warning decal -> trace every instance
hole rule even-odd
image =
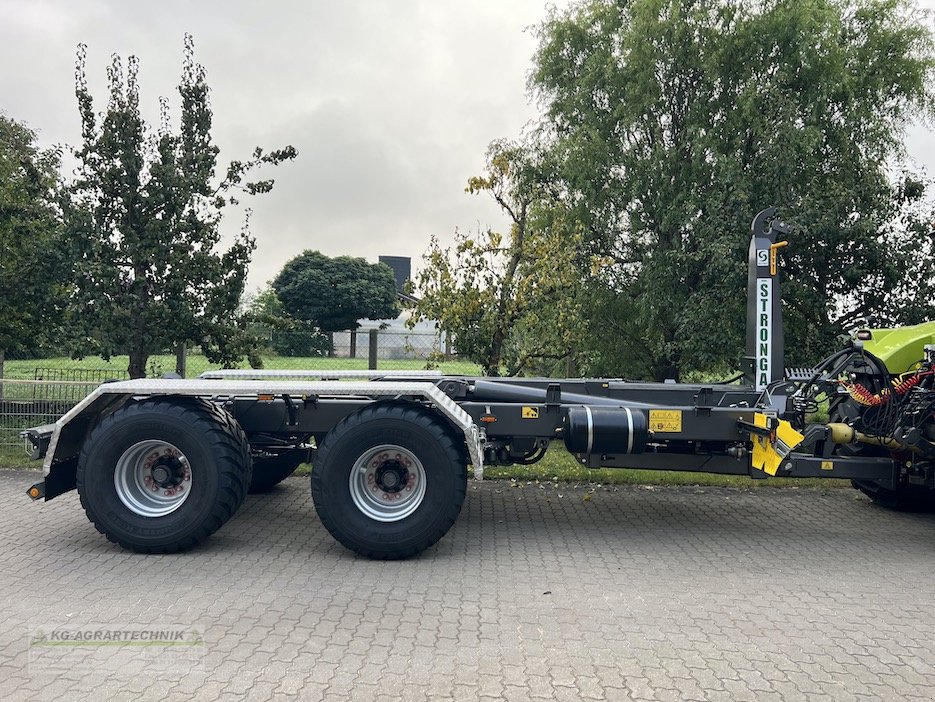
[[[539,416],[539,411],[538,407],[524,406],[522,408],[522,415],[521,415],[523,419],[537,419]]]
[[[654,432],[673,433],[680,433],[682,430],[682,410],[649,410],[649,430]]]

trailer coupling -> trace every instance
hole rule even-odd
[[[833,453],[833,447],[845,443],[844,439],[855,440],[837,425],[810,425],[804,434],[795,429],[789,422],[767,414],[758,412],[754,416],[754,423],[740,422],[741,428],[749,432],[753,445],[751,467],[770,476],[800,478],[834,478],[876,482],[890,490],[897,484],[900,467],[899,463],[891,458],[880,456],[850,456]]]
[[[55,424],[49,424],[27,429],[19,433],[19,436],[29,441],[32,446],[30,457],[31,460],[38,460],[44,458],[48,450],[52,435],[55,428]]]
[[[782,462],[804,439],[804,435],[793,428],[789,422],[758,411],[754,416],[754,421],[752,425],[747,422],[740,422],[741,426],[749,431],[753,444],[751,462],[753,467],[771,476],[775,476]]]

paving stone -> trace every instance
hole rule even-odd
[[[45,504],[32,504],[22,493],[37,477],[29,472],[0,471],[4,542],[0,564],[0,699],[181,700],[249,699],[459,700],[496,699],[716,700],[935,699],[935,614],[927,588],[935,559],[935,515],[889,513],[848,489],[816,490],[685,488],[510,486],[496,482],[472,483],[459,522],[437,546],[407,562],[374,562],[356,557],[335,543],[314,515],[306,479],[291,478],[267,495],[251,496],[231,522],[191,553],[148,557],[126,552],[95,533],[73,492]],[[204,632],[204,655],[162,672],[141,656],[108,670],[115,658],[79,658],[66,671],[41,666],[31,659],[30,634],[43,627],[166,627],[197,627]]]

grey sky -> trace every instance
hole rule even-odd
[[[131,2],[116,0],[0,0],[0,111],[37,129],[44,144],[79,142],[79,124],[73,89],[75,45],[87,43],[89,79],[99,109],[104,107],[105,69],[111,53],[139,55],[143,108],[154,123],[160,94],[173,99],[181,68],[182,37],[186,30],[194,35],[198,60],[206,67],[215,115],[214,139],[221,148],[221,161],[246,157],[255,145],[272,148],[291,143],[299,149],[299,159],[272,172],[277,181],[274,193],[255,199],[252,229],[258,243],[249,281],[252,288],[272,278],[287,259],[307,248],[374,259],[381,254],[412,256],[416,265],[432,233],[448,240],[454,228],[502,227],[504,222],[490,201],[463,193],[467,178],[481,171],[486,146],[493,138],[517,136],[537,112],[528,100],[525,83],[536,41],[527,29],[546,17],[546,0],[371,0],[319,1]],[[935,173],[935,140],[929,130],[912,128],[908,143],[909,157]],[[237,229],[239,215],[232,212],[226,226]]]
[[[255,144],[270,148],[290,143],[298,148],[300,158],[271,172],[277,183],[273,193],[254,200],[252,230],[258,242],[250,277],[251,287],[271,279],[287,259],[308,247],[330,255],[351,254],[374,259],[381,254],[421,256],[432,233],[448,238],[455,227],[502,226],[496,208],[479,196],[464,194],[466,179],[480,171],[486,146],[495,137],[516,136],[535,113],[526,96],[525,81],[536,42],[526,28],[545,18],[546,0],[439,0],[312,2],[161,2],[0,0],[0,110],[39,131],[41,142],[76,144],[80,136],[73,81],[76,44],[87,43],[89,81],[99,110],[105,106],[105,71],[111,53],[140,57],[141,104],[151,122],[157,121],[159,95],[176,98],[184,31],[194,34],[198,59],[206,68],[215,116],[214,136],[223,161],[248,156]],[[239,216],[233,213],[226,225],[236,230]]]

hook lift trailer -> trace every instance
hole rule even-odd
[[[27,490],[32,499],[51,499],[76,488],[90,522],[111,541],[138,552],[165,553],[192,548],[233,517],[249,491],[267,490],[292,473],[301,462],[310,462],[312,499],[322,523],[341,544],[362,555],[384,559],[407,558],[435,544],[452,526],[465,499],[468,464],[480,480],[485,465],[531,464],[541,459],[553,440],[559,440],[585,466],[712,472],[764,478],[768,476],[846,478],[877,503],[896,508],[918,508],[935,503],[935,322],[894,330],[863,330],[844,348],[811,369],[785,371],[777,255],[790,231],[768,208],[754,218],[749,252],[747,346],[742,384],[647,383],[605,379],[475,378],[427,372],[285,371],[216,371],[194,379],[145,379],[104,383],[53,424],[24,431],[36,459],[44,459],[44,479]],[[825,422],[814,418],[820,408],[828,413]]]

